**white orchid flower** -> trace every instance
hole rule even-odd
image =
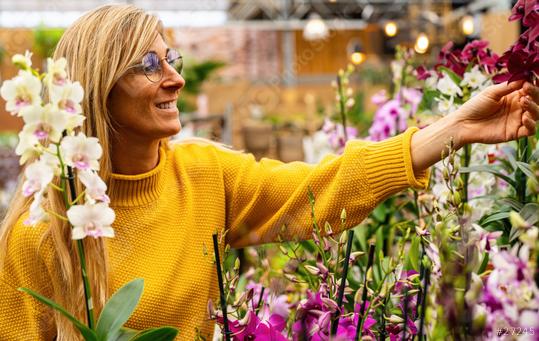
[[[463,79],[460,84],[460,86],[467,86],[473,89],[482,88],[484,83],[487,82],[488,78],[481,72],[478,65],[474,66],[469,72],[464,73],[464,75]]]
[[[447,74],[444,74],[442,78],[439,79],[437,84],[436,87],[440,92],[446,95],[453,97],[458,96],[456,95],[461,96],[463,95],[462,90]]]
[[[33,134],[41,141],[48,139],[49,140],[56,143],[61,139],[63,130],[65,130],[68,122],[67,114],[57,109],[56,107],[49,103],[45,107],[37,106],[30,106],[25,108],[20,111],[22,117],[26,124],[23,129],[23,131]]]
[[[93,137],[86,137],[82,132],[75,136],[67,136],[62,139],[61,146],[61,150],[66,164],[80,170],[86,170],[90,169],[95,170],[99,170],[99,163],[98,161],[102,154],[102,149],[97,138]]]
[[[31,51],[26,51],[24,55],[20,54],[15,54],[12,58],[12,60],[13,64],[14,64],[20,68],[25,70],[31,67],[32,63],[31,59],[32,55]]]
[[[31,196],[33,194],[37,192],[43,192],[47,186],[52,180],[54,176],[54,170],[48,165],[44,162],[40,161],[36,161],[26,167],[24,174],[25,174],[26,180],[23,184],[22,190],[25,197]]]
[[[82,101],[84,93],[83,89],[79,82],[67,82],[61,86],[53,86],[50,90],[50,94],[51,102],[57,104],[60,109],[65,111],[71,114],[78,114],[82,112],[82,108],[79,103]]]
[[[20,71],[17,77],[5,81],[0,89],[0,94],[6,101],[6,109],[7,111],[18,115],[22,108],[33,105],[39,106],[41,102],[40,92],[41,94],[42,85],[39,79],[30,72],[26,71]]]
[[[34,195],[34,199],[31,205],[30,204],[29,214],[28,218],[24,220],[23,224],[26,226],[30,226],[35,227],[39,223],[47,220],[48,216],[46,212],[43,209],[41,205],[43,200],[42,192],[39,192]]]
[[[79,180],[83,183],[86,188],[86,200],[95,203],[96,200],[101,201],[106,203],[110,203],[110,199],[106,194],[107,186],[103,180],[99,176],[96,172],[87,170],[78,172]]]
[[[55,61],[51,58],[47,58],[47,73],[45,77],[45,81],[49,86],[61,86],[65,84],[67,80],[67,73],[66,71],[67,61],[65,58],[61,58]]]
[[[444,115],[445,115],[449,114],[457,109],[457,108],[454,104],[454,99],[455,98],[451,97],[448,99],[444,97],[440,98],[435,98],[438,103],[438,110]]]
[[[48,166],[52,169],[55,175],[60,175],[61,173],[60,161],[56,154],[57,150],[56,149],[56,145],[51,145],[41,154],[40,158],[40,162],[42,162]]]
[[[73,226],[72,235],[72,239],[76,240],[84,238],[88,236],[96,238],[101,237],[114,237],[114,231],[111,225],[115,218],[115,213],[106,203],[100,203],[93,205],[88,203],[83,205],[73,205],[67,212],[67,216],[70,222]]]
[[[18,134],[19,138],[19,142],[15,149],[15,153],[21,156],[19,161],[21,165],[25,163],[29,159],[40,155],[40,151],[39,149],[40,143],[37,137],[33,134],[23,130]]]

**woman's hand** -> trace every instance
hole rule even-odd
[[[523,81],[506,83],[490,86],[464,104],[454,113],[459,129],[459,145],[471,143],[484,143],[488,144],[504,142],[535,134],[536,122],[539,118],[539,88]]]
[[[534,134],[536,127],[536,122],[539,118],[539,88],[521,81],[509,84],[505,83],[489,87],[461,106],[456,112],[446,116],[425,128],[417,132],[412,136],[411,149],[413,168],[416,173],[429,167],[440,159],[442,151],[447,152],[446,148],[449,140],[453,140],[455,148],[459,148],[466,144],[473,143],[499,143]]]

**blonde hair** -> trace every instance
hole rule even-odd
[[[117,81],[130,65],[136,64],[149,49],[158,34],[164,35],[162,25],[158,18],[130,5],[105,5],[87,13],[77,20],[63,35],[54,53],[54,58],[66,57],[68,63],[67,70],[69,79],[80,82],[85,91],[82,107],[86,118],[83,130],[87,136],[94,136],[99,139],[104,151],[100,164],[100,176],[108,182],[112,172],[111,149],[112,118],[107,106],[108,96]],[[71,229],[68,224],[57,218],[51,217],[46,233],[43,238],[51,241],[55,254],[55,261],[61,273],[61,278],[52,278],[54,291],[53,299],[82,321],[86,320],[85,308],[83,302],[83,289],[76,246],[71,238]],[[108,280],[107,253],[102,239],[85,238],[84,243],[88,273],[90,277],[96,319],[110,293]],[[7,242],[10,232],[22,215],[28,209],[31,198],[23,197],[20,190],[16,193],[0,229],[0,270],[6,257]],[[81,340],[80,335],[68,320],[56,312],[54,316],[58,340]],[[65,215],[64,199],[58,191],[49,190],[46,205],[53,211]],[[82,189],[78,183],[78,194]]]

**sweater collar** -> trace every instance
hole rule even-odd
[[[148,172],[134,175],[112,174],[111,175],[108,191],[111,199],[111,206],[116,207],[131,207],[144,205],[154,201],[159,197],[163,189],[164,183],[163,178],[165,165],[167,161],[164,148],[159,148],[159,161],[157,166]]]

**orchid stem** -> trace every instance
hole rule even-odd
[[[405,290],[404,295],[404,296],[403,317],[404,321],[402,339],[402,341],[406,341],[407,322],[408,320],[407,321],[408,299],[408,290]]]
[[[77,239],[78,253],[81,265],[81,272],[83,283],[84,292],[86,300],[85,304],[88,322],[88,328],[93,329],[95,324],[94,319],[94,313],[93,302],[91,292],[91,288],[87,270],[83,240],[79,239],[78,241]],[[77,199],[74,177],[72,168],[68,166],[67,169],[69,186],[71,198],[74,203]],[[68,206],[72,206],[69,203]]]
[[[220,294],[220,299],[221,307],[223,315],[223,320],[225,339],[226,341],[230,341],[230,337],[231,333],[229,327],[227,313],[227,305],[225,296],[224,291],[223,277],[221,265],[220,260],[219,250],[218,237],[215,232],[212,237],[213,237],[214,252],[216,263],[217,274],[218,278],[218,282]]]
[[[63,221],[68,222],[68,219],[65,217],[55,212],[50,210],[46,210],[47,213]]]
[[[86,263],[83,240],[82,239],[77,241],[77,247],[81,270],[85,300],[85,304],[88,327],[93,330],[95,325],[94,318],[94,313],[93,302],[91,294],[91,288],[87,270],[86,267]],[[73,171],[71,167],[65,165],[61,153],[59,144],[56,144],[57,150],[57,157],[58,157],[61,169],[61,178],[62,190],[64,197],[65,206],[67,211],[72,205],[69,200],[66,188],[66,178],[68,182],[71,200],[75,201],[77,197]],[[63,131],[63,137],[67,136],[67,132]],[[67,178],[65,173],[67,167]]]
[[[339,287],[337,299],[337,305],[338,307],[335,313],[331,328],[331,335],[333,336],[337,333],[339,319],[341,314],[341,310],[344,296],[344,291],[346,286],[346,282],[348,271],[350,257],[353,239],[354,235],[354,231],[352,230],[348,232],[348,236],[346,252],[343,267],[340,286]]]
[[[339,106],[342,123],[343,127],[344,138],[345,144],[348,139],[347,130],[347,126],[345,108],[344,98],[344,94],[342,86],[341,76],[337,76],[337,85],[339,96]]]

